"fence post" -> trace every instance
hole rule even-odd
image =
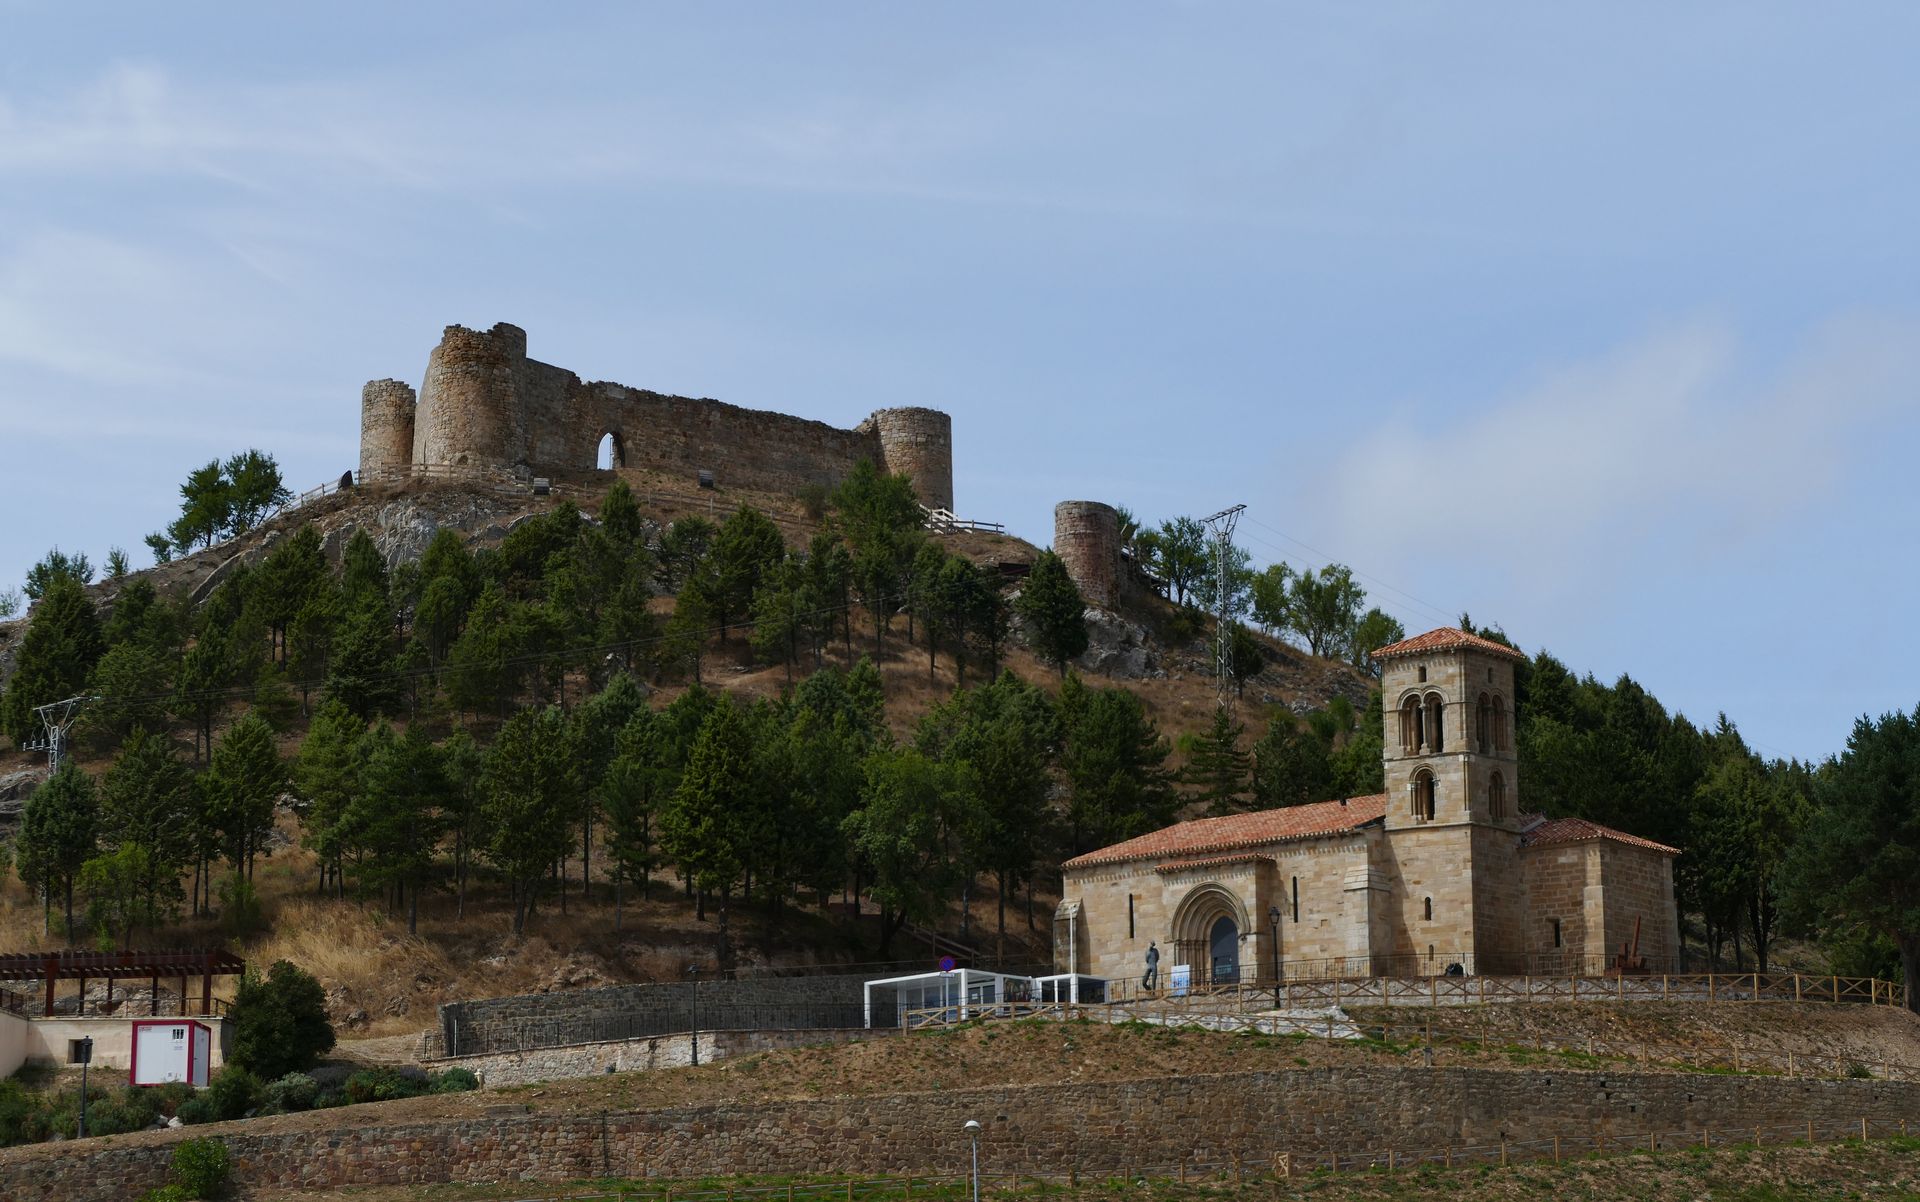
[[[1840,999],[1838,985],[1838,978],[1836,974],[1831,979],[1832,992],[1833,1002],[1838,1003]]]
[[[1709,1002],[1716,1001],[1716,975],[1709,971],[1707,978],[1709,993]]]
[[[1388,1167],[1390,1173],[1397,1170],[1397,1155],[1396,1151],[1390,1148],[1389,1150]]]
[[[1794,973],[1795,1002],[1803,1001],[1802,990],[1803,976],[1799,973]]]
[[[1503,1167],[1507,1166],[1509,1162],[1508,1148],[1508,1144],[1504,1134],[1501,1140],[1500,1151],[1501,1157],[1500,1162]]]
[[[1863,1116],[1860,1121],[1861,1123],[1861,1138],[1864,1143],[1869,1140],[1869,1122],[1868,1118]]]
[[[1814,1121],[1809,1119],[1807,1123],[1807,1140],[1810,1146],[1815,1143],[1815,1132]]]
[[[1657,1144],[1657,1134],[1653,1133],[1649,1133],[1648,1140],[1648,1149],[1650,1153],[1654,1153],[1658,1151]]]
[[[1787,1054],[1788,1064],[1788,1076],[1791,1078],[1797,1075],[1795,1053],[1789,1049]]]
[[[1703,1128],[1702,1137],[1702,1146],[1703,1150],[1711,1150],[1711,1137],[1710,1128]]]
[[[1560,1137],[1557,1133],[1553,1138],[1553,1156],[1555,1165],[1561,1163],[1561,1142]]]

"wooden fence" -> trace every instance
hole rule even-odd
[[[1364,1149],[1274,1153],[1262,1158],[1219,1160],[1193,1155],[1173,1164],[1146,1161],[1097,1167],[1077,1165],[1064,1172],[981,1172],[980,1185],[983,1195],[1090,1190],[1097,1197],[1109,1196],[1115,1183],[1218,1184],[1269,1181],[1278,1189],[1284,1182],[1318,1173],[1375,1172],[1567,1162],[1621,1155],[1833,1144],[1910,1138],[1910,1122],[1861,1118],[1857,1123],[1820,1123],[1812,1120],[1794,1125],[1563,1136],[1417,1149]],[[763,1184],[667,1183],[620,1186],[612,1190],[521,1195],[514,1202],[876,1202],[880,1200],[967,1198],[971,1179],[960,1173],[848,1178]]]

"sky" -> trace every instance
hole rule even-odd
[[[355,466],[360,384],[391,375],[416,384],[444,325],[522,325],[533,357],[599,378],[851,425],[884,405],[932,405],[954,417],[956,510],[1045,544],[1060,499],[1122,503],[1150,521],[1247,504],[1238,539],[1258,562],[1345,563],[1411,634],[1470,615],[1605,681],[1626,673],[1699,723],[1725,712],[1768,755],[1822,758],[1841,749],[1855,718],[1920,703],[1905,623],[1920,588],[1920,232],[1920,9],[1912,5],[1158,4],[575,4],[83,5],[0,0],[0,588],[55,545],[101,560],[171,521],[188,470],[253,445],[274,454],[296,491]]]

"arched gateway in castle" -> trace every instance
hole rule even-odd
[[[1186,822],[1074,858],[1063,866],[1062,911],[1077,908],[1070,939],[1066,922],[1056,924],[1055,969],[1138,981],[1150,942],[1163,948],[1162,983],[1182,964],[1194,983],[1330,976],[1437,975],[1457,964],[1464,973],[1599,974],[1637,929],[1640,953],[1652,968],[1671,968],[1679,941],[1671,868],[1676,849],[1579,819],[1551,819],[1520,813],[1512,705],[1516,651],[1457,629],[1442,628],[1373,652],[1382,665],[1387,793]]]
[[[923,505],[953,509],[951,419],[942,411],[913,407],[879,409],[851,431],[787,415],[602,382],[585,382],[570,371],[528,358],[526,332],[503,322],[484,332],[450,325],[430,355],[417,400],[413,388],[397,379],[373,380],[363,388],[360,472],[364,480],[407,475],[416,469],[531,474],[595,469],[603,442],[611,440],[613,466],[663,472],[692,480],[697,471],[711,471],[721,485],[789,494],[810,483],[832,487],[865,458],[887,471],[910,476]]]

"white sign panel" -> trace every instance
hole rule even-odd
[[[1191,966],[1186,964],[1172,966],[1169,974],[1170,994],[1175,997],[1184,996],[1188,993],[1191,983]]]

